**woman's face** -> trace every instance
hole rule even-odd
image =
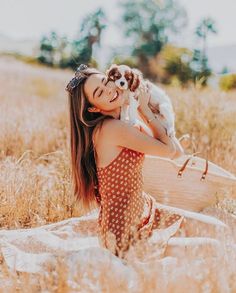
[[[108,81],[106,75],[102,74],[93,74],[89,76],[84,85],[84,90],[87,97],[89,101],[93,107],[89,107],[87,111],[94,112],[103,112],[101,111],[107,112],[112,111],[122,106],[124,102],[125,99],[123,91],[116,87],[115,83],[112,81]]]

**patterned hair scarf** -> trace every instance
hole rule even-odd
[[[75,74],[75,76],[70,80],[65,89],[67,91],[68,91],[71,95],[73,91],[79,84],[84,78],[85,77],[82,73],[84,72],[82,71],[88,68],[88,66],[84,64],[82,64],[76,69]]]

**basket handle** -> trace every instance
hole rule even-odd
[[[187,165],[190,160],[191,159],[197,154],[202,152],[196,152],[191,155],[190,156],[184,163],[181,168],[180,168],[178,172],[177,177],[180,178],[182,177],[183,172],[185,169]]]

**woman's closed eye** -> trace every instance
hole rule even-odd
[[[102,89],[97,97],[100,97],[103,92],[103,91]]]
[[[102,88],[101,90],[97,97],[100,97],[103,92]],[[108,78],[104,85],[106,86],[109,81]],[[102,84],[104,80],[103,78],[102,82]]]

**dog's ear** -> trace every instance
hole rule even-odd
[[[132,72],[133,72],[139,76],[139,77],[143,78],[143,74],[140,70],[136,68],[132,68]]]
[[[109,80],[115,81],[116,80],[115,76],[118,71],[118,65],[116,64],[112,64],[108,70],[107,69],[106,74]]]
[[[131,92],[133,92],[139,87],[140,83],[140,76],[132,71],[132,77],[130,81],[129,82],[129,87]]]
[[[110,71],[118,68],[118,65],[116,64],[112,64],[106,71],[105,73],[108,77],[109,75],[109,73]]]

